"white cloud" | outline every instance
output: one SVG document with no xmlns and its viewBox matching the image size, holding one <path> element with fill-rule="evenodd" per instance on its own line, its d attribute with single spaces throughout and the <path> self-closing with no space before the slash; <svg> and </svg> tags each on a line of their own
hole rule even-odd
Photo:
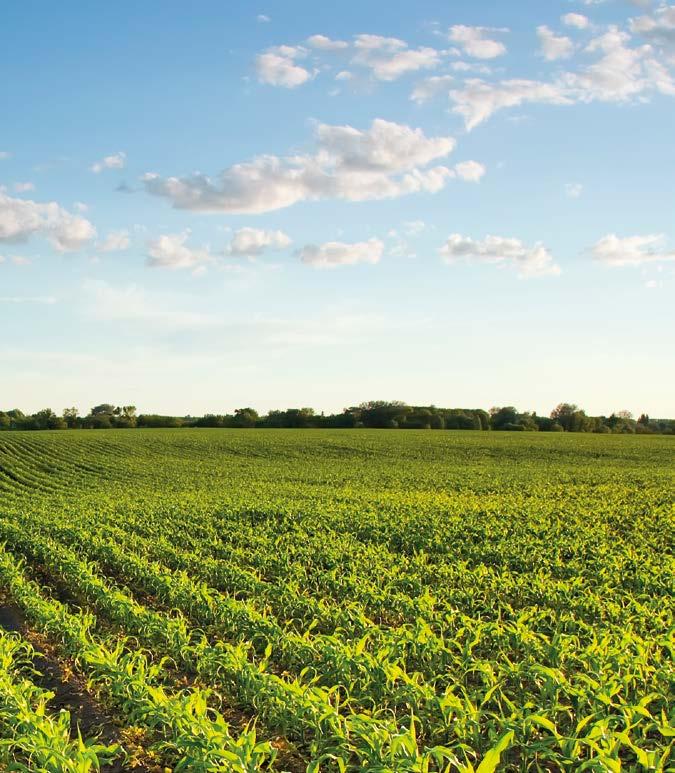
<svg viewBox="0 0 675 773">
<path fill-rule="evenodd" d="M 264 14 L 258 14 L 256 18 L 256 20 L 260 23 L 268 23 L 272 20 L 271 19 L 268 15 Z"/>
<path fill-rule="evenodd" d="M 266 84 L 288 88 L 296 88 L 311 79 L 312 75 L 308 70 L 296 63 L 295 59 L 304 58 L 307 54 L 307 50 L 301 47 L 285 46 L 276 46 L 257 56 L 256 61 L 256 69 L 259 81 Z"/>
<path fill-rule="evenodd" d="M 453 234 L 438 251 L 446 262 L 451 264 L 461 260 L 471 263 L 486 263 L 508 268 L 515 269 L 522 278 L 558 275 L 561 271 L 548 250 L 541 243 L 537 243 L 532 247 L 528 247 L 519 239 L 494 236 L 488 236 L 480 242 L 459 234 Z"/>
<path fill-rule="evenodd" d="M 582 14 L 572 12 L 566 14 L 561 17 L 561 21 L 567 26 L 582 30 L 588 28 L 590 23 L 588 17 Z"/>
<path fill-rule="evenodd" d="M 569 198 L 575 199 L 581 197 L 583 190 L 583 185 L 580 183 L 569 183 L 564 186 L 565 191 L 565 195 Z"/>
<path fill-rule="evenodd" d="M 619 237 L 614 234 L 608 234 L 597 242 L 592 249 L 593 257 L 600 262 L 612 267 L 637 266 L 647 263 L 654 263 L 671 261 L 675 260 L 675 250 L 666 250 L 665 245 L 665 238 L 663 234 L 654 234 L 641 236 Z"/>
<path fill-rule="evenodd" d="M 399 172 L 425 166 L 436 159 L 449 155 L 455 148 L 455 140 L 450 137 L 427 138 L 421 129 L 413 129 L 408 126 L 375 118 L 369 130 L 363 131 L 347 125 L 339 126 L 319 124 L 317 128 L 317 135 L 321 154 L 327 155 L 338 166 L 346 172 Z"/>
<path fill-rule="evenodd" d="M 6 160 L 10 158 L 11 158 L 11 153 L 7 151 L 0 151 L 0 160 Z"/>
<path fill-rule="evenodd" d="M 597 53 L 601 55 L 599 60 L 577 72 L 564 74 L 561 79 L 561 84 L 576 101 L 585 102 L 600 101 L 623 102 L 652 90 L 675 95 L 675 82 L 659 62 L 654 58 L 652 49 L 648 46 L 633 48 L 627 46 L 631 36 L 615 27 L 611 27 L 607 32 L 592 40 L 585 50 L 590 53 Z"/>
<path fill-rule="evenodd" d="M 315 34 L 306 39 L 303 45 L 283 45 L 269 48 L 256 57 L 256 68 L 259 81 L 273 85 L 294 88 L 302 85 L 319 73 L 320 67 L 311 71 L 298 62 L 313 53 L 312 61 L 322 54 L 349 52 L 349 61 L 352 66 L 365 69 L 378 81 L 393 81 L 407 74 L 437 67 L 448 52 L 425 46 L 411 48 L 406 41 L 396 38 L 370 34 L 354 34 L 352 41 L 334 39 L 322 34 Z M 346 80 L 353 77 L 351 71 L 343 69 L 335 76 L 336 80 Z"/>
<path fill-rule="evenodd" d="M 571 39 L 565 36 L 556 36 L 550 28 L 545 25 L 542 25 L 537 28 L 537 35 L 540 42 L 542 55 L 548 62 L 571 57 L 574 52 L 574 45 Z"/>
<path fill-rule="evenodd" d="M 500 110 L 528 103 L 543 103 L 565 105 L 597 101 L 624 102 L 656 91 L 675 96 L 675 81 L 668 71 L 653 55 L 653 50 L 649 45 L 633 48 L 627 46 L 630 37 L 613 26 L 604 34 L 592 40 L 585 52 L 601 54 L 597 61 L 576 71 L 562 73 L 555 81 L 549 82 L 515 79 L 492 83 L 477 79 L 466 80 L 462 89 L 450 90 L 449 95 L 454 105 L 452 110 L 464 118 L 467 129 L 472 129 Z"/>
<path fill-rule="evenodd" d="M 500 110 L 521 105 L 527 103 L 572 104 L 572 99 L 568 96 L 555 84 L 523 79 L 515 79 L 505 80 L 498 83 L 489 83 L 480 79 L 468 79 L 462 89 L 449 91 L 450 100 L 454 103 L 453 112 L 463 117 L 467 129 L 471 130 Z"/>
<path fill-rule="evenodd" d="M 214 257 L 207 248 L 197 249 L 190 248 L 186 243 L 190 235 L 190 230 L 186 230 L 177 234 L 161 234 L 157 239 L 149 240 L 147 244 L 147 250 L 148 256 L 147 265 L 151 267 L 167 268 L 172 270 L 188 268 L 194 269 L 214 261 Z"/>
<path fill-rule="evenodd" d="M 456 82 L 454 76 L 450 75 L 445 75 L 441 76 L 433 76 L 426 78 L 418 83 L 413 90 L 411 94 L 411 99 L 418 103 L 423 103 L 434 97 L 440 93 L 448 94 L 451 86 Z"/>
<path fill-rule="evenodd" d="M 470 160 L 465 162 L 461 162 L 455 165 L 454 169 L 458 177 L 468 182 L 479 182 L 486 172 L 486 168 L 482 163 Z"/>
<path fill-rule="evenodd" d="M 488 36 L 494 33 L 502 33 L 508 30 L 473 26 L 455 25 L 449 29 L 449 39 L 460 46 L 466 54 L 472 57 L 482 59 L 492 59 L 505 54 L 507 50 L 505 44 Z"/>
<path fill-rule="evenodd" d="M 229 254 L 236 256 L 257 256 L 262 254 L 268 250 L 278 250 L 283 249 L 291 245 L 292 241 L 284 232 L 280 230 L 269 231 L 248 227 L 239 229 L 235 232 L 228 248 Z"/>
<path fill-rule="evenodd" d="M 349 47 L 349 43 L 341 40 L 334 40 L 322 34 L 316 34 L 309 37 L 306 42 L 310 47 L 325 51 L 333 51 L 345 49 Z"/>
<path fill-rule="evenodd" d="M 448 156 L 456 144 L 452 137 L 426 137 L 422 130 L 376 118 L 368 130 L 360 130 L 353 127 L 318 124 L 316 128 L 317 148 L 315 154 L 283 157 L 268 155 L 229 167 L 215 180 L 199 173 L 187 178 L 163 178 L 155 174 L 146 174 L 143 179 L 146 190 L 152 194 L 168 198 L 176 208 L 207 212 L 258 213 L 280 209 L 306 200 L 333 199 L 356 201 L 392 198 L 420 191 L 433 192 L 440 190 L 455 173 L 445 166 L 429 166 L 433 161 Z"/>
<path fill-rule="evenodd" d="M 631 19 L 630 28 L 632 32 L 645 38 L 651 43 L 663 49 L 674 58 L 675 56 L 675 5 L 663 4 L 651 14 Z M 671 63 L 675 63 L 675 58 L 671 59 Z"/>
<path fill-rule="evenodd" d="M 25 199 L 11 198 L 0 188 L 0 241 L 17 242 L 25 241 L 36 234 L 46 237 L 58 251 L 70 251 L 77 250 L 96 236 L 96 230 L 88 220 L 70 213 L 55 202 L 41 203 Z"/>
<path fill-rule="evenodd" d="M 543 81 L 511 78 L 496 82 L 475 78 L 465 80 L 461 87 L 446 90 L 454 112 L 463 117 L 467 129 L 471 130 L 500 110 L 530 103 L 568 105 L 598 101 L 613 102 L 644 101 L 654 92 L 675 96 L 675 79 L 666 64 L 658 58 L 658 53 L 652 45 L 631 46 L 631 35 L 611 25 L 603 34 L 593 38 L 584 50 L 584 54 L 594 56 L 596 60 L 575 70 L 563 72 L 551 81 Z M 551 60 L 567 55 L 573 45 L 569 39 L 556 37 L 546 28 L 539 28 L 544 41 L 544 54 Z M 436 93 L 445 91 L 450 81 L 447 77 L 435 79 L 430 78 L 418 85 L 411 95 L 412 99 L 419 102 L 429 99 Z"/>
<path fill-rule="evenodd" d="M 107 156 L 91 165 L 90 170 L 95 173 L 99 173 L 106 169 L 121 169 L 125 167 L 126 163 L 126 153 L 121 151 L 120 152 Z"/>
<path fill-rule="evenodd" d="M 87 212 L 89 208 L 87 204 L 79 201 L 74 203 L 74 208 L 78 211 L 82 213 Z"/>
<path fill-rule="evenodd" d="M 368 34 L 355 35 L 354 47 L 357 51 L 351 63 L 368 68 L 376 79 L 384 81 L 392 81 L 408 73 L 436 67 L 440 61 L 440 54 L 436 49 L 425 47 L 410 49 L 405 41 L 395 38 L 390 38 Z"/>
<path fill-rule="evenodd" d="M 334 242 L 329 242 L 319 245 L 308 244 L 299 251 L 301 261 L 316 268 L 334 268 L 346 265 L 352 265 L 364 263 L 369 264 L 375 264 L 379 262 L 385 249 L 382 241 L 373 238 L 365 242 L 352 243 Z"/>
<path fill-rule="evenodd" d="M 97 245 L 97 249 L 103 252 L 107 252 L 122 251 L 128 249 L 130 245 L 129 231 L 125 230 L 109 232 L 105 239 Z"/>
<path fill-rule="evenodd" d="M 30 182 L 18 182 L 13 185 L 15 191 L 18 193 L 22 193 L 34 191 L 35 187 L 34 183 Z"/>
</svg>

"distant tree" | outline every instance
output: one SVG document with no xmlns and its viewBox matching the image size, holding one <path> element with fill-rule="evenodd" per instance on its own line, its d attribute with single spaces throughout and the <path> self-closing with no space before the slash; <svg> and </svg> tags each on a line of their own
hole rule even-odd
<svg viewBox="0 0 675 773">
<path fill-rule="evenodd" d="M 377 400 L 362 403 L 356 408 L 351 409 L 354 413 L 358 421 L 362 422 L 365 427 L 376 428 L 387 428 L 392 426 L 390 422 L 395 421 L 397 425 L 402 426 L 406 423 L 406 418 L 414 410 L 401 401 L 385 401 Z"/>
<path fill-rule="evenodd" d="M 255 427 L 259 419 L 259 415 L 255 409 L 249 407 L 247 408 L 236 409 L 232 421 L 232 427 L 249 428 Z"/>
<path fill-rule="evenodd" d="M 525 412 L 527 413 L 520 414 L 517 423 L 522 426 L 524 431 L 539 431 L 539 426 L 536 419 L 537 419 L 536 414 L 529 413 Z"/>
<path fill-rule="evenodd" d="M 47 408 L 37 412 L 31 416 L 32 423 L 36 429 L 65 429 L 67 426 L 66 422 L 55 414 L 51 409 Z"/>
<path fill-rule="evenodd" d="M 505 430 L 508 425 L 515 425 L 518 421 L 518 413 L 514 406 L 507 406 L 505 407 L 494 407 L 490 409 L 491 425 L 493 430 Z"/>
<path fill-rule="evenodd" d="M 650 418 L 646 413 L 642 413 L 639 417 L 637 421 L 638 424 L 646 426 L 650 424 Z"/>
<path fill-rule="evenodd" d="M 142 414 L 136 418 L 136 426 L 150 428 L 177 428 L 184 425 L 184 420 L 180 417 L 158 415 L 156 414 Z M 198 426 L 207 426 L 205 423 Z"/>
<path fill-rule="evenodd" d="M 587 430 L 588 418 L 583 410 L 574 404 L 566 403 L 560 403 L 551 413 L 551 419 L 560 424 L 566 432 L 582 432 Z"/>
<path fill-rule="evenodd" d="M 431 429 L 445 429 L 445 420 L 442 414 L 436 412 L 432 414 L 429 420 L 430 425 Z"/>
<path fill-rule="evenodd" d="M 90 414 L 91 416 L 106 415 L 110 416 L 115 415 L 115 406 L 108 404 L 102 404 L 95 406 L 91 409 Z"/>
<path fill-rule="evenodd" d="M 73 429 L 78 426 L 79 414 L 78 410 L 75 406 L 70 408 L 65 408 L 63 411 L 63 418 L 67 424 L 68 428 Z"/>
<path fill-rule="evenodd" d="M 112 428 L 112 414 L 101 412 L 87 417 L 85 421 L 87 426 L 92 429 L 108 429 Z"/>
</svg>

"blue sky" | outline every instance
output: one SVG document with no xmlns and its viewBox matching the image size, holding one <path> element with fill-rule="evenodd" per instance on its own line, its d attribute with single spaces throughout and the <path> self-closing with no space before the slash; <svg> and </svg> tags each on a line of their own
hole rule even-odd
<svg viewBox="0 0 675 773">
<path fill-rule="evenodd" d="M 546 413 L 561 400 L 576 402 L 595 414 L 624 409 L 674 416 L 675 144 L 675 5 L 639 0 L 578 0 L 384 3 L 377 0 L 321 4 L 298 0 L 187 4 L 175 1 L 53 4 L 26 0 L 2 4 L 1 18 L 0 141 L 0 407 L 32 410 L 113 402 L 165 413 L 225 412 L 247 404 L 262 410 L 304 405 L 330 411 L 368 399 L 401 399 L 411 403 L 474 407 L 507 404 Z"/>
</svg>

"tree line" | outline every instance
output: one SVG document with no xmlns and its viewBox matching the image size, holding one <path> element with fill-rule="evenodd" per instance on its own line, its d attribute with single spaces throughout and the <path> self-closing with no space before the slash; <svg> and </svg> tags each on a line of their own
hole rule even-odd
<svg viewBox="0 0 675 773">
<path fill-rule="evenodd" d="M 273 410 L 262 416 L 251 407 L 237 409 L 231 414 L 207 414 L 200 417 L 151 414 L 138 414 L 135 406 L 116 406 L 106 403 L 95 406 L 83 417 L 75 407 L 63 409 L 61 417 L 49 408 L 27 415 L 16 409 L 0 412 L 0 430 L 40 430 L 207 427 L 221 428 L 356 428 L 549 432 L 637 433 L 644 434 L 675 434 L 675 419 L 653 419 L 644 413 L 636 419 L 626 410 L 606 416 L 590 416 L 575 404 L 561 403 L 546 417 L 532 412 L 520 412 L 512 406 L 495 407 L 487 411 L 480 409 L 441 408 L 434 406 L 411 406 L 399 401 L 369 401 L 335 414 L 316 413 L 313 408 L 292 408 L 285 410 Z"/>
</svg>

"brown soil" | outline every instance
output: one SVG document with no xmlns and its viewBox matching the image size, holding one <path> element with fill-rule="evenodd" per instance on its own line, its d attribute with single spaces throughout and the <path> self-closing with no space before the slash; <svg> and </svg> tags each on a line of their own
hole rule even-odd
<svg viewBox="0 0 675 773">
<path fill-rule="evenodd" d="M 30 629 L 20 608 L 0 595 L 0 627 L 5 631 L 18 633 L 31 644 L 36 654 L 33 664 L 36 672 L 31 678 L 36 685 L 55 694 L 48 705 L 52 713 L 58 713 L 61 709 L 70 713 L 72 736 L 76 737 L 78 726 L 83 737 L 97 737 L 101 743 L 108 745 L 121 743 L 123 730 L 87 690 L 84 680 L 73 671 L 69 663 L 58 657 L 53 646 L 41 635 Z M 151 773 L 152 768 L 136 763 L 132 766 L 121 762 L 116 762 L 102 767 L 102 773 L 124 773 L 131 770 L 137 773 Z"/>
</svg>

